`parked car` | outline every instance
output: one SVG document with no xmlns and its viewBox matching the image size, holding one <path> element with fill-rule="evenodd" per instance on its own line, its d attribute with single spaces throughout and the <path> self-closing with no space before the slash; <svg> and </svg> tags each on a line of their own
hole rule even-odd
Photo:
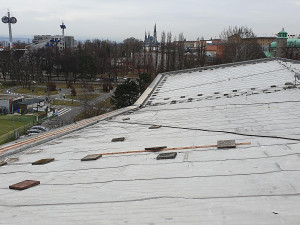
<svg viewBox="0 0 300 225">
<path fill-rule="evenodd" d="M 27 130 L 25 134 L 27 136 L 29 136 L 41 133 L 42 132 L 44 132 L 36 129 L 29 129 L 31 130 Z"/>
<path fill-rule="evenodd" d="M 34 126 L 30 128 L 30 130 L 34 129 L 35 130 L 46 131 L 50 130 L 49 129 L 43 126 Z"/>
</svg>

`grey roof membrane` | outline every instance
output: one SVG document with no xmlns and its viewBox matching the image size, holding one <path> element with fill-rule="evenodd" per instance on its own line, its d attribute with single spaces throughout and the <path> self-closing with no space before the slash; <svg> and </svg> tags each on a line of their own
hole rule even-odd
<svg viewBox="0 0 300 225">
<path fill-rule="evenodd" d="M 96 124 L 41 145 L 30 148 L 16 156 L 19 160 L 0 167 L 0 213 L 1 217 L 0 224 L 164 224 L 239 224 L 300 224 L 300 96 L 299 84 L 295 87 L 286 82 L 294 82 L 294 74 L 300 71 L 300 63 L 276 59 L 212 68 L 162 74 L 152 86 L 152 90 L 141 108 Z M 22 191 L 10 190 L 8 186 L 25 180 L 33 180 L 40 181 L 40 185 Z M 235 148 L 216 148 L 219 140 L 235 140 Z M 176 152 L 177 156 L 172 159 L 156 160 L 159 153 Z M 30 163 L 45 158 L 56 158 L 53 162 L 35 167 Z M 90 154 L 103 154 L 98 160 L 81 162 L 82 158 Z M 168 146 L 159 152 L 150 152 L 143 149 L 157 146 Z M 111 142 L 115 137 L 124 137 L 124 142 Z M 159 129 L 148 129 L 156 124 Z"/>
</svg>

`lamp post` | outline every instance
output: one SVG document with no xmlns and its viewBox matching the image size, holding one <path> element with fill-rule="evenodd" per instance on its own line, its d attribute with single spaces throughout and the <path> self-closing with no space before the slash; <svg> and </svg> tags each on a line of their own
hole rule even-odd
<svg viewBox="0 0 300 225">
<path fill-rule="evenodd" d="M 12 36 L 12 31 L 11 24 L 13 24 L 17 23 L 17 19 L 15 17 L 11 17 L 10 14 L 10 13 L 8 10 L 7 16 L 3 16 L 2 18 L 2 22 L 4 23 L 8 23 L 9 31 L 9 35 L 10 47 L 11 51 L 13 49 Z"/>
</svg>

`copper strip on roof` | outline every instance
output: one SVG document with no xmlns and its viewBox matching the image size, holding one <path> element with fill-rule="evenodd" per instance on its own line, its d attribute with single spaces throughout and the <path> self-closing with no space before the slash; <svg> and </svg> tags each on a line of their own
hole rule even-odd
<svg viewBox="0 0 300 225">
<path fill-rule="evenodd" d="M 185 147 L 167 148 L 162 149 L 159 151 L 165 151 L 182 150 L 196 149 L 201 148 L 213 148 L 218 146 L 216 145 L 204 145 L 202 146 L 195 146 Z M 105 155 L 115 155 L 126 154 L 143 153 L 148 152 L 152 152 L 154 151 L 144 150 L 136 150 L 134 151 L 128 151 L 118 152 L 102 153 L 103 157 Z M 251 143 L 252 142 L 247 142 L 245 143 L 236 143 L 236 146 L 241 145 L 250 145 Z"/>
</svg>

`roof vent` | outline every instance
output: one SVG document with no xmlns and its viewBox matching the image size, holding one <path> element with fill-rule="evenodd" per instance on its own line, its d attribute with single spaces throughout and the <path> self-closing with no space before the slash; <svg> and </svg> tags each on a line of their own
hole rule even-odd
<svg viewBox="0 0 300 225">
<path fill-rule="evenodd" d="M 3 160 L 4 161 L 0 161 L 0 167 L 1 167 L 7 164 L 7 162 Z"/>
<path fill-rule="evenodd" d="M 217 148 L 236 148 L 236 145 L 235 140 L 221 140 L 217 141 Z"/>
<path fill-rule="evenodd" d="M 180 98 L 185 98 L 185 96 L 181 96 Z"/>
<path fill-rule="evenodd" d="M 177 154 L 177 152 L 170 152 L 166 153 L 160 153 L 156 158 L 157 160 L 166 159 L 175 159 Z"/>
<path fill-rule="evenodd" d="M 99 159 L 101 156 L 102 158 L 102 154 L 91 154 L 89 155 L 88 155 L 81 159 L 81 161 L 90 161 Z"/>
<path fill-rule="evenodd" d="M 147 129 L 157 129 L 161 128 L 161 125 L 152 125 L 152 126 Z"/>
<path fill-rule="evenodd" d="M 163 149 L 167 148 L 167 146 L 159 146 L 155 147 L 148 147 L 144 149 L 147 151 L 159 151 Z"/>
<path fill-rule="evenodd" d="M 203 94 L 199 94 L 196 96 L 203 96 Z"/>
<path fill-rule="evenodd" d="M 9 186 L 9 189 L 20 190 L 24 190 L 28 188 L 33 187 L 40 184 L 40 181 L 30 180 L 26 180 L 21 182 L 20 182 L 16 184 L 12 185 Z"/>
<path fill-rule="evenodd" d="M 269 87 L 273 88 L 278 87 L 276 85 L 272 85 Z"/>
<path fill-rule="evenodd" d="M 190 103 L 193 99 L 194 98 L 188 98 L 188 100 Z"/>
<path fill-rule="evenodd" d="M 251 90 L 255 90 L 257 88 L 251 88 Z"/>
<path fill-rule="evenodd" d="M 232 92 L 237 92 L 237 90 L 232 90 Z"/>
<path fill-rule="evenodd" d="M 47 164 L 54 161 L 54 158 L 49 158 L 45 159 L 41 159 L 32 163 L 32 165 L 42 165 Z"/>
<path fill-rule="evenodd" d="M 220 94 L 220 92 L 214 92 L 214 94 Z"/>
<path fill-rule="evenodd" d="M 114 138 L 110 141 L 113 142 L 123 142 L 125 139 L 125 137 L 120 137 L 118 138 Z"/>
<path fill-rule="evenodd" d="M 169 100 L 171 98 L 164 98 L 164 100 Z"/>
<path fill-rule="evenodd" d="M 230 94 L 226 93 L 225 92 L 224 96 L 228 96 Z"/>
<path fill-rule="evenodd" d="M 123 121 L 130 120 L 130 118 L 123 118 Z"/>
<path fill-rule="evenodd" d="M 171 104 L 176 104 L 176 100 L 172 100 L 174 101 L 171 101 Z"/>
</svg>

